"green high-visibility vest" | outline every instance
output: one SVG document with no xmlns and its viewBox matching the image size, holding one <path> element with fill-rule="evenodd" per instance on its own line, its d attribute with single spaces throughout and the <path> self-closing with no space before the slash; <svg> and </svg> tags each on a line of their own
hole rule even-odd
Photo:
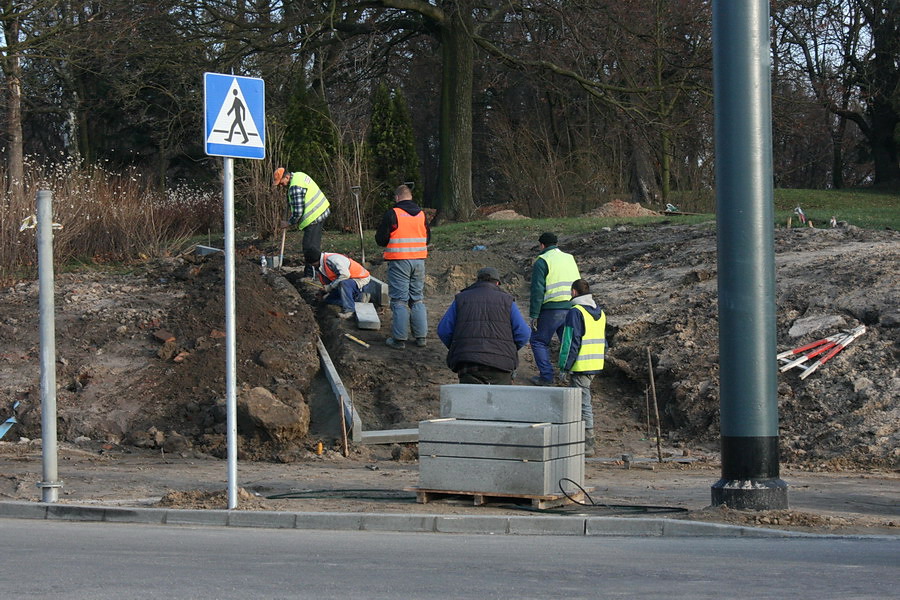
<svg viewBox="0 0 900 600">
<path fill-rule="evenodd" d="M 544 259 L 549 267 L 545 282 L 545 291 L 543 303 L 564 302 L 571 300 L 571 289 L 573 282 L 580 278 L 580 273 L 573 256 L 556 248 L 553 248 L 539 255 L 538 260 Z"/>
<path fill-rule="evenodd" d="M 585 332 L 582 338 L 578 355 L 571 369 L 572 372 L 589 372 L 602 370 L 604 366 L 606 341 L 605 336 L 606 314 L 602 311 L 600 319 L 595 320 L 593 316 L 581 305 L 575 305 L 574 308 L 578 309 L 582 314 L 585 326 Z"/>
<path fill-rule="evenodd" d="M 304 212 L 300 220 L 297 225 L 297 230 L 302 230 L 318 219 L 331 206 L 319 187 L 310 176 L 302 172 L 296 172 L 292 174 L 289 187 L 296 187 L 306 188 L 306 192 L 304 200 Z"/>
</svg>

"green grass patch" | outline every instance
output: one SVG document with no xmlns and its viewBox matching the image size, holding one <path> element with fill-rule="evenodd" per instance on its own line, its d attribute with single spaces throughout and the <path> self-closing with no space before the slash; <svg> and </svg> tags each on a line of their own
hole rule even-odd
<svg viewBox="0 0 900 600">
<path fill-rule="evenodd" d="M 794 212 L 795 207 L 800 207 L 815 227 L 822 228 L 828 227 L 832 215 L 839 221 L 845 221 L 852 225 L 867 229 L 900 229 L 900 194 L 860 189 L 835 190 L 775 189 L 775 222 L 780 226 L 784 226 L 788 218 L 793 216 L 793 225 L 798 226 L 798 220 Z"/>
</svg>

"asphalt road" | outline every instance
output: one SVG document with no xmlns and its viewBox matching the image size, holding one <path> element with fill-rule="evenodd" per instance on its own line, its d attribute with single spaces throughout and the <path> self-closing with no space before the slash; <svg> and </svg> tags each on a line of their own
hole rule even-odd
<svg viewBox="0 0 900 600">
<path fill-rule="evenodd" d="M 0 519 L 0 598 L 129 599 L 133 598 L 222 599 L 331 598 L 354 599 L 409 598 L 689 598 L 894 598 L 900 575 L 900 540 L 888 538 L 839 539 L 826 537 L 766 539 L 740 538 L 645 538 L 464 535 L 310 531 L 162 526 Z"/>
</svg>

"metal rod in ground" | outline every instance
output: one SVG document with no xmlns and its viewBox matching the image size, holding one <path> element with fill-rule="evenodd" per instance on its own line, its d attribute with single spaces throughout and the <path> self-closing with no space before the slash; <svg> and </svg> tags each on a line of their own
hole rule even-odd
<svg viewBox="0 0 900 600">
<path fill-rule="evenodd" d="M 650 348 L 647 347 L 648 364 L 650 381 L 650 387 L 652 392 L 652 396 L 656 423 L 656 437 L 658 461 L 662 463 L 661 442 L 661 430 L 660 423 L 653 370 L 653 365 Z"/>
<path fill-rule="evenodd" d="M 40 355 L 41 422 L 42 436 L 42 481 L 37 484 L 41 491 L 42 502 L 50 503 L 58 501 L 59 488 L 63 485 L 58 476 L 56 355 L 52 216 L 52 193 L 48 190 L 40 190 L 37 194 L 37 210 L 36 231 L 38 258 L 39 286 Z"/>
<path fill-rule="evenodd" d="M 361 212 L 359 200 L 359 196 L 360 186 L 354 186 L 350 189 L 354 196 L 355 200 L 358 224 L 360 242 L 361 264 L 365 264 L 364 237 L 361 216 Z"/>
</svg>

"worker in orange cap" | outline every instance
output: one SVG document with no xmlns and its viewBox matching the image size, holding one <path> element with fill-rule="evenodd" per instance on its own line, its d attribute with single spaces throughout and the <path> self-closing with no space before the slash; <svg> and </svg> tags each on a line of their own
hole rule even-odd
<svg viewBox="0 0 900 600">
<path fill-rule="evenodd" d="M 322 191 L 309 175 L 302 172 L 288 172 L 284 167 L 280 167 L 275 170 L 273 177 L 275 186 L 287 188 L 287 199 L 290 215 L 288 219 L 281 222 L 281 227 L 285 229 L 294 226 L 303 232 L 302 249 L 304 253 L 308 250 L 320 251 L 321 247 L 322 230 L 324 222 L 330 213 L 330 204 Z"/>
</svg>

